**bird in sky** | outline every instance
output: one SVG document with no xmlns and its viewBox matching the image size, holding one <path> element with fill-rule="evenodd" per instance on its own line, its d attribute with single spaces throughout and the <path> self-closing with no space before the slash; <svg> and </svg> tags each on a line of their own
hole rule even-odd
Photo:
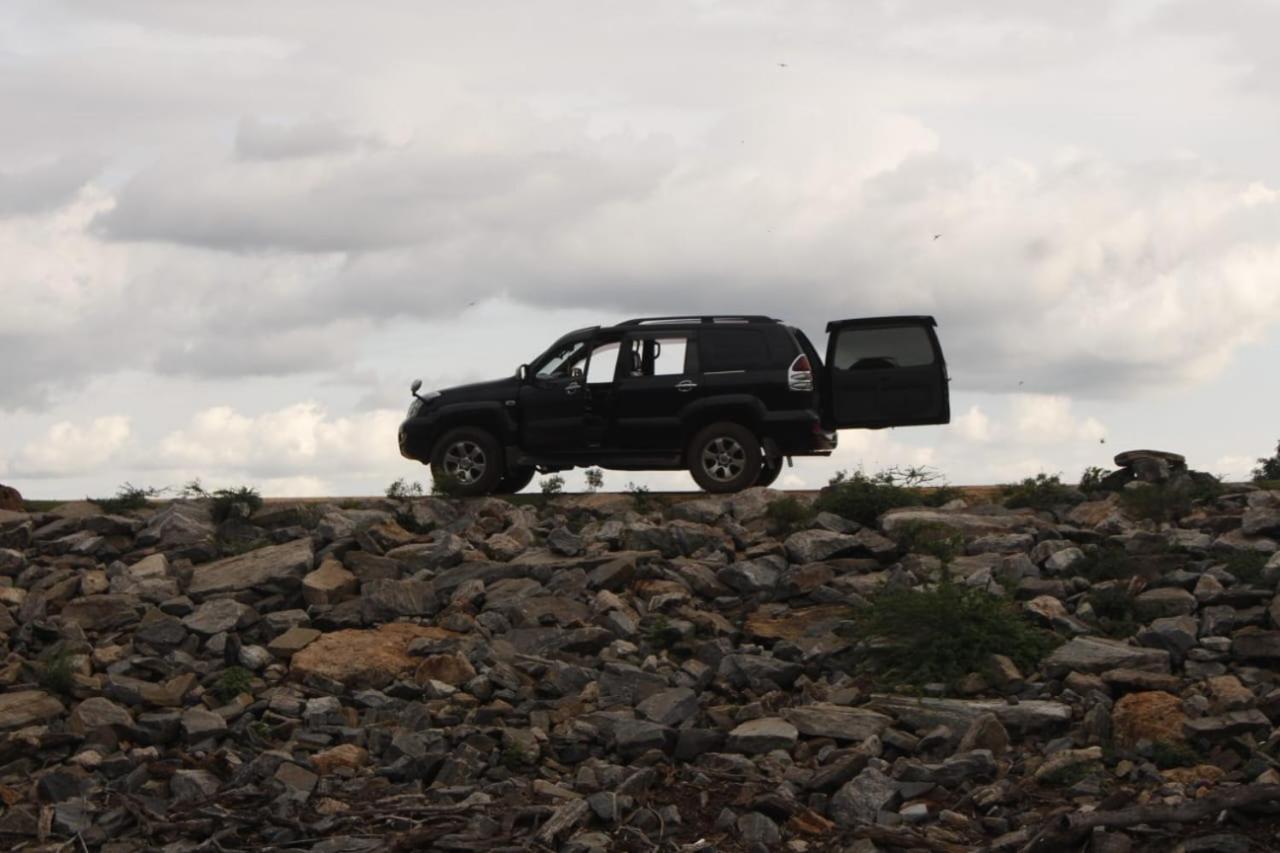
<svg viewBox="0 0 1280 853">
<path fill-rule="evenodd" d="M 939 239 L 942 235 L 939 233 L 933 235 L 933 240 L 935 240 Z"/>
<path fill-rule="evenodd" d="M 781 68 L 787 68 L 789 64 L 781 62 L 780 62 L 776 64 Z"/>
</svg>

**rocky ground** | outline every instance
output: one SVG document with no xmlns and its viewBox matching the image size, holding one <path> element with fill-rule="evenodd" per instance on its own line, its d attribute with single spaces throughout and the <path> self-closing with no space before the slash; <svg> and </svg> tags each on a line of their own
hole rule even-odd
<svg viewBox="0 0 1280 853">
<path fill-rule="evenodd" d="M 0 844 L 6 849 L 359 851 L 389 849 L 616 851 L 1133 850 L 1242 851 L 1280 848 L 1280 598 L 1280 492 L 1242 490 L 1220 496 L 1169 525 L 1127 518 L 1116 496 L 1039 511 L 967 504 L 890 510 L 873 529 L 824 513 L 784 536 L 766 514 L 777 493 L 755 489 L 727 499 L 701 498 L 639 511 L 632 495 L 565 496 L 523 507 L 500 500 L 374 500 L 340 506 L 276 504 L 214 524 L 207 501 L 183 501 L 119 516 L 80 503 L 43 513 L 0 512 L 0 768 Z M 859 668 L 870 652 L 847 629 L 884 588 L 920 587 L 938 578 L 939 558 L 906 551 L 900 533 L 922 522 L 961 534 L 963 546 L 948 568 L 961 584 L 1005 592 L 1061 643 L 1031 672 L 1000 655 L 959 683 L 899 688 Z M 1103 552 L 1128 562 L 1118 579 L 1098 579 Z M 1108 614 L 1097 590 L 1112 590 L 1127 607 Z"/>
</svg>

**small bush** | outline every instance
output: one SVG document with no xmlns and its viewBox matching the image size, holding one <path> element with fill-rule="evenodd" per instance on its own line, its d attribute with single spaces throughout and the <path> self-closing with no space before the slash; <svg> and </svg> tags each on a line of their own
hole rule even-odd
<svg viewBox="0 0 1280 853">
<path fill-rule="evenodd" d="M 1074 574 L 1096 583 L 1112 580 L 1127 580 L 1136 574 L 1136 569 L 1130 555 L 1121 547 L 1112 545 L 1099 547 L 1085 552 L 1085 558 L 1072 564 L 1070 571 Z"/>
<path fill-rule="evenodd" d="M 598 468 L 589 468 L 585 470 L 584 475 L 586 486 L 589 492 L 594 493 L 603 488 L 604 480 L 603 471 Z"/>
<path fill-rule="evenodd" d="M 649 488 L 645 486 L 629 482 L 627 485 L 626 490 L 633 500 L 636 511 L 643 513 L 648 511 L 651 508 L 653 501 Z"/>
<path fill-rule="evenodd" d="M 1082 473 L 1078 488 L 1080 492 L 1087 494 L 1095 493 L 1102 490 L 1104 481 L 1109 474 L 1107 470 L 1097 466 L 1092 466 L 1085 469 Z"/>
<path fill-rule="evenodd" d="M 945 564 L 963 552 L 964 544 L 964 537 L 945 525 L 931 522 L 909 522 L 895 530 L 895 536 L 900 546 L 910 553 L 934 556 Z"/>
<path fill-rule="evenodd" d="M 1280 481 L 1280 442 L 1277 442 L 1276 454 L 1269 458 L 1257 458 L 1258 466 L 1252 471 L 1253 479 L 1258 482 Z"/>
<path fill-rule="evenodd" d="M 455 497 L 459 494 L 460 483 L 457 478 L 443 471 L 438 474 L 433 473 L 432 478 L 431 495 L 439 497 Z"/>
<path fill-rule="evenodd" d="M 886 589 L 855 615 L 852 635 L 871 644 L 872 651 L 866 660 L 871 671 L 883 679 L 918 685 L 938 681 L 954 683 L 969 673 L 988 670 L 992 653 L 1007 655 L 1024 671 L 1032 669 L 1055 646 L 1054 636 L 1031 625 L 1012 600 L 977 589 L 964 587 L 946 579 L 930 589 Z"/>
<path fill-rule="evenodd" d="M 119 487 L 114 497 L 108 498 L 88 498 L 86 499 L 100 507 L 104 512 L 112 514 L 147 508 L 151 499 L 163 494 L 164 489 L 149 487 L 138 487 L 126 482 Z"/>
<path fill-rule="evenodd" d="M 406 499 L 414 497 L 420 497 L 425 493 L 421 483 L 408 481 L 402 477 L 396 479 L 386 488 L 385 493 L 386 497 L 393 499 Z"/>
<path fill-rule="evenodd" d="M 1049 510 L 1061 505 L 1078 502 L 1079 497 L 1075 490 L 1062 483 L 1059 474 L 1049 475 L 1042 472 L 1033 477 L 1026 478 L 1018 484 L 1005 486 L 1003 490 L 1002 500 L 1005 506 L 1011 508 L 1031 508 L 1037 510 Z"/>
<path fill-rule="evenodd" d="M 564 478 L 558 475 L 554 475 L 549 477 L 544 478 L 539 481 L 539 487 L 544 498 L 549 498 L 563 493 L 564 483 Z"/>
<path fill-rule="evenodd" d="M 35 675 L 38 684 L 48 690 L 63 695 L 69 695 L 74 685 L 74 656 L 69 650 L 59 647 L 37 664 Z"/>
<path fill-rule="evenodd" d="M 232 666 L 222 672 L 215 681 L 211 688 L 217 698 L 223 702 L 229 702 L 242 693 L 247 693 L 251 691 L 252 683 L 252 674 L 245 668 L 238 666 Z"/>
<path fill-rule="evenodd" d="M 787 496 L 770 501 L 766 509 L 766 516 L 780 536 L 788 536 L 805 526 L 812 519 L 814 514 L 812 509 L 807 502 L 801 500 L 794 496 Z"/>
<path fill-rule="evenodd" d="M 843 471 L 837 473 L 819 495 L 813 506 L 816 511 L 830 512 L 867 526 L 874 526 L 880 515 L 891 509 L 910 506 L 940 506 L 959 496 L 959 491 L 945 485 L 926 490 L 925 486 L 942 476 L 927 468 L 890 468 L 869 476 L 860 470 L 850 474 Z"/>
<path fill-rule="evenodd" d="M 1163 741 L 1153 743 L 1150 752 L 1150 759 L 1161 771 L 1175 768 L 1196 766 L 1202 762 L 1202 757 L 1195 749 L 1184 743 L 1178 743 Z"/>
<path fill-rule="evenodd" d="M 649 646 L 656 649 L 667 649 L 679 642 L 681 638 L 680 632 L 665 616 L 658 614 L 646 620 L 642 626 L 642 635 Z"/>
<path fill-rule="evenodd" d="M 1256 551 L 1244 551 L 1231 554 L 1227 559 L 1225 569 L 1240 583 L 1246 585 L 1258 585 L 1265 582 L 1264 577 L 1264 569 L 1269 560 L 1269 555 Z"/>
<path fill-rule="evenodd" d="M 1150 484 L 1134 488 L 1126 488 L 1119 493 L 1120 504 L 1125 511 L 1136 518 L 1160 522 L 1172 522 L 1190 513 L 1197 502 L 1211 499 L 1222 493 L 1223 488 L 1219 478 L 1205 474 L 1195 474 L 1192 479 L 1161 484 Z"/>
<path fill-rule="evenodd" d="M 1099 631 L 1108 637 L 1121 638 L 1130 636 L 1139 629 L 1140 623 L 1135 613 L 1135 598 L 1126 585 L 1117 584 L 1098 588 L 1089 592 L 1087 599 L 1095 614 L 1095 624 Z"/>
<path fill-rule="evenodd" d="M 263 500 L 260 494 L 252 487 L 242 486 L 234 489 L 225 488 L 214 491 L 211 495 L 211 514 L 215 523 L 220 523 L 234 517 L 247 518 L 263 506 Z"/>
</svg>

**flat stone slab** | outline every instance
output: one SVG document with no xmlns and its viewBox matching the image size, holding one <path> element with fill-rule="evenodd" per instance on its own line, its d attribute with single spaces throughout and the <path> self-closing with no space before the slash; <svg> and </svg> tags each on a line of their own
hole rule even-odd
<svg viewBox="0 0 1280 853">
<path fill-rule="evenodd" d="M 803 735 L 815 737 L 829 737 L 839 740 L 860 742 L 873 735 L 878 735 L 893 723 L 893 718 L 869 709 L 821 703 L 812 705 L 787 708 L 781 715 Z"/>
<path fill-rule="evenodd" d="M 335 631 L 324 634 L 293 655 L 290 670 L 293 677 L 302 678 L 313 675 L 340 682 L 349 687 L 383 687 L 400 677 L 410 676 L 422 661 L 408 653 L 409 644 L 417 638 L 448 639 L 460 636 L 444 629 L 407 623 L 388 623 L 372 630 L 352 629 Z"/>
<path fill-rule="evenodd" d="M 297 586 L 313 566 L 314 556 L 311 538 L 302 538 L 278 545 L 269 546 L 195 568 L 188 591 L 191 598 L 201 598 L 213 595 L 269 586 Z"/>
<path fill-rule="evenodd" d="M 1121 642 L 1089 636 L 1075 638 L 1055 650 L 1044 662 L 1045 669 L 1052 675 L 1063 675 L 1069 672 L 1099 673 L 1115 669 L 1133 669 L 1164 673 L 1170 672 L 1170 656 L 1166 650 L 1131 646 Z"/>
<path fill-rule="evenodd" d="M 26 690 L 8 693 L 0 693 L 0 730 L 22 727 L 47 721 L 64 713 L 66 708 L 55 696 L 40 690 Z"/>
<path fill-rule="evenodd" d="M 1028 700 L 1011 705 L 1002 700 L 974 700 L 917 698 L 883 695 L 874 695 L 870 703 L 871 709 L 884 713 L 916 730 L 929 729 L 943 724 L 958 732 L 962 732 L 982 714 L 991 713 L 1005 726 L 1026 730 L 1039 729 L 1069 723 L 1072 718 L 1071 707 L 1065 704 L 1046 700 Z"/>
</svg>

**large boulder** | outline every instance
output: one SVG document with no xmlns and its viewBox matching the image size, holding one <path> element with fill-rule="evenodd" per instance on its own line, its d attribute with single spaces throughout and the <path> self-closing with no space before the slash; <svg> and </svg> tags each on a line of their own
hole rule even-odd
<svg viewBox="0 0 1280 853">
<path fill-rule="evenodd" d="M 311 538 L 301 538 L 283 544 L 266 547 L 195 568 L 187 593 L 195 600 L 215 595 L 253 590 L 288 590 L 299 586 L 303 577 L 311 570 L 314 560 Z"/>
<path fill-rule="evenodd" d="M 12 487 L 0 483 L 0 510 L 19 512 L 24 511 L 24 501 L 18 490 Z"/>
</svg>

